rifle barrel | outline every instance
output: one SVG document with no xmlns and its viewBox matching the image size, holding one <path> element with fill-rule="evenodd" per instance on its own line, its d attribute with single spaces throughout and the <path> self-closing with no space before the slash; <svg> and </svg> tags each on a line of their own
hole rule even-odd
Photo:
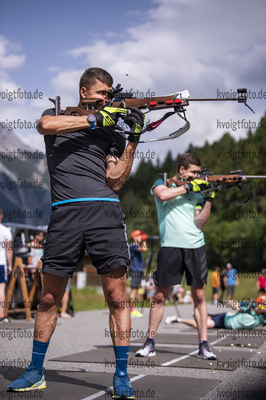
<svg viewBox="0 0 266 400">
<path fill-rule="evenodd" d="M 238 100 L 242 101 L 247 99 L 243 97 L 244 98 L 238 97 L 240 98 L 236 97 L 232 97 L 234 98 L 188 98 L 185 100 L 192 101 L 240 101 Z"/>
<path fill-rule="evenodd" d="M 250 175 L 243 175 L 243 177 L 248 178 L 266 178 L 266 176 L 262 176 Z"/>
</svg>

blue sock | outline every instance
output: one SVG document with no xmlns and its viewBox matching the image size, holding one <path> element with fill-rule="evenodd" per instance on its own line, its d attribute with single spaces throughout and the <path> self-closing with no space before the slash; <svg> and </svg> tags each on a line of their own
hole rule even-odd
<svg viewBox="0 0 266 400">
<path fill-rule="evenodd" d="M 116 360 L 116 367 L 115 374 L 119 376 L 123 376 L 127 375 L 127 365 L 129 350 L 129 346 L 113 346 L 115 354 Z"/>
<path fill-rule="evenodd" d="M 44 360 L 49 344 L 49 342 L 44 342 L 36 341 L 34 338 L 33 343 L 32 358 L 30 366 L 32 366 L 36 369 L 42 374 L 43 372 L 43 366 Z"/>
</svg>

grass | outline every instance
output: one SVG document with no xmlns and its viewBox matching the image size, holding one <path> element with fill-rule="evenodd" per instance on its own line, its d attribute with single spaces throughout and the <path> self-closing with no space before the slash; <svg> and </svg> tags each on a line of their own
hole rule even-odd
<svg viewBox="0 0 266 400">
<path fill-rule="evenodd" d="M 77 311 L 98 310 L 107 308 L 103 294 L 97 292 L 97 287 L 87 286 L 83 289 L 78 290 L 75 286 L 71 286 L 71 288 L 73 299 L 74 310 Z M 254 273 L 252 277 L 239 277 L 239 285 L 236 287 L 235 292 L 234 300 L 246 300 L 251 298 L 256 299 L 258 295 L 256 288 L 256 277 L 258 274 Z M 206 298 L 207 302 L 210 302 L 212 293 L 210 276 L 212 271 L 209 271 L 208 280 L 206 288 Z M 184 285 L 185 291 L 190 289 L 190 286 Z"/>
<path fill-rule="evenodd" d="M 72 291 L 74 310 L 77 311 L 98 310 L 107 308 L 105 305 L 105 301 L 104 296 L 97 291 L 97 287 L 87 286 L 84 288 L 79 290 L 75 287 L 71 286 L 71 293 Z"/>
</svg>

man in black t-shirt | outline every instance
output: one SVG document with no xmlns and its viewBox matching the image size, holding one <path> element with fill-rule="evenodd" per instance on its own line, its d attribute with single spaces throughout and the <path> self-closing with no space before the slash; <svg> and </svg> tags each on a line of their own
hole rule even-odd
<svg viewBox="0 0 266 400">
<path fill-rule="evenodd" d="M 110 313 L 110 329 L 116 357 L 116 368 L 113 382 L 114 390 L 114 398 L 134 399 L 134 393 L 127 375 L 127 361 L 129 349 L 130 316 L 126 296 L 126 270 L 130 262 L 122 211 L 117 193 L 127 179 L 131 170 L 140 132 L 144 124 L 144 116 L 138 109 L 132 109 L 130 114 L 126 109 L 108 107 L 108 91 L 112 88 L 113 80 L 109 73 L 99 68 L 90 68 L 81 75 L 79 91 L 80 95 L 79 107 L 85 109 L 84 100 L 99 100 L 99 110 L 93 116 L 77 116 L 55 115 L 55 109 L 46 110 L 38 123 L 38 132 L 44 136 L 51 187 L 52 210 L 42 258 L 44 286 L 40 305 L 36 316 L 32 359 L 31 364 L 24 375 L 9 385 L 7 390 L 16 391 L 46 388 L 43 372 L 44 357 L 56 324 L 58 307 L 64 294 L 68 279 L 72 276 L 77 264 L 83 257 L 85 250 L 90 254 L 93 263 L 101 277 L 103 289 Z M 125 149 L 125 139 L 113 130 L 120 116 L 124 116 L 124 121 L 130 128 L 129 141 Z"/>
</svg>

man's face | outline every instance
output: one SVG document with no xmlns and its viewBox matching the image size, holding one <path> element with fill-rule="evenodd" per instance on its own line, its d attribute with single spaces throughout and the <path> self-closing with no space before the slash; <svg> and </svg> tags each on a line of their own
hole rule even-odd
<svg viewBox="0 0 266 400">
<path fill-rule="evenodd" d="M 81 88 L 80 93 L 82 100 L 93 100 L 97 99 L 101 101 L 97 104 L 96 108 L 100 108 L 105 105 L 109 100 L 108 90 L 110 90 L 113 88 L 106 84 L 98 80 L 97 80 L 95 84 L 89 89 L 87 89 L 84 87 Z"/>
<path fill-rule="evenodd" d="M 192 164 L 189 164 L 188 168 L 186 170 L 183 165 L 180 167 L 179 176 L 183 178 L 187 178 L 188 180 L 192 180 L 196 178 L 201 169 L 201 166 L 197 166 Z"/>
</svg>

